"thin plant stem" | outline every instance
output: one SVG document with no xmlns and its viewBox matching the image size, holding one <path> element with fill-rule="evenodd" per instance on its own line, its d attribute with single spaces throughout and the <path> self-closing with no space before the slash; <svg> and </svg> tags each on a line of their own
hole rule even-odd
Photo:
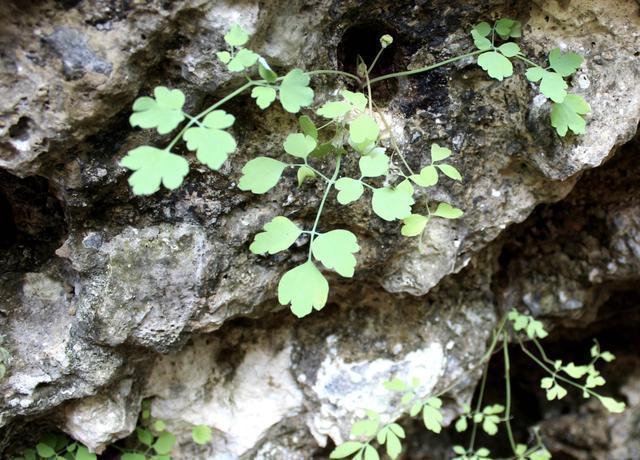
<svg viewBox="0 0 640 460">
<path fill-rule="evenodd" d="M 505 422 L 506 429 L 510 444 L 515 455 L 516 451 L 516 445 L 513 434 L 511 424 L 511 393 L 510 370 L 510 360 L 508 348 L 508 337 L 506 333 L 503 333 L 503 351 L 505 371 Z"/>
<path fill-rule="evenodd" d="M 346 77 L 357 81 L 360 85 L 362 84 L 361 79 L 357 76 L 353 74 L 347 72 L 335 70 L 316 70 L 314 71 L 305 72 L 305 74 L 310 76 L 323 75 L 337 75 Z M 279 80 L 284 77 L 282 77 L 277 80 Z"/>
<path fill-rule="evenodd" d="M 179 140 L 189 127 L 191 127 L 196 121 L 225 103 L 239 95 L 246 90 L 253 86 L 257 84 L 256 80 L 251 82 L 248 82 L 223 98 L 206 109 L 194 117 L 190 117 L 190 120 L 182 129 L 173 139 L 170 143 L 165 149 L 166 151 L 170 151 L 176 143 Z"/>
<path fill-rule="evenodd" d="M 386 130 L 388 131 L 390 138 L 392 146 L 395 152 L 397 152 L 401 159 L 404 165 L 407 169 L 411 175 L 415 174 L 412 169 L 409 165 L 401 151 L 397 143 L 389 124 L 387 123 L 386 119 L 378 107 L 374 104 L 374 105 Z"/>
<path fill-rule="evenodd" d="M 381 47 L 374 59 L 367 70 L 367 74 L 371 72 L 378 60 L 383 52 L 385 48 L 383 47 Z"/>
<path fill-rule="evenodd" d="M 476 404 L 475 413 L 480 412 L 482 406 L 488 373 L 489 361 L 487 361 L 484 367 L 485 367 L 481 383 L 479 395 Z M 477 432 L 478 425 L 474 420 L 473 424 L 472 431 L 469 444 L 469 451 L 473 451 L 475 443 Z"/>
<path fill-rule="evenodd" d="M 374 78 L 369 81 L 372 84 L 388 79 L 402 77 L 421 73 L 429 71 L 445 65 L 459 61 L 469 57 L 475 56 L 484 52 L 484 51 L 479 50 L 472 52 L 468 53 L 452 58 L 427 66 L 416 69 L 393 73 Z"/>
<path fill-rule="evenodd" d="M 340 170 L 341 156 L 337 155 L 336 164 L 334 172 L 332 177 L 328 183 L 326 187 L 318 209 L 312 230 L 311 229 L 312 235 L 310 241 L 310 245 L 309 249 L 308 260 L 311 261 L 312 255 L 311 247 L 317 233 L 316 231 L 318 226 L 323 209 L 329 193 L 337 178 Z"/>
</svg>

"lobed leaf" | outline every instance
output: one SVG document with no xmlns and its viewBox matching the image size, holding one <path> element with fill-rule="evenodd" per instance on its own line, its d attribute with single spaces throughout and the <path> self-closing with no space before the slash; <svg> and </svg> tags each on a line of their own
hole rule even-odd
<svg viewBox="0 0 640 460">
<path fill-rule="evenodd" d="M 302 234 L 302 230 L 294 223 L 284 216 L 276 216 L 271 221 L 264 225 L 264 232 L 258 233 L 255 237 L 253 242 L 250 247 L 250 251 L 255 254 L 263 254 L 267 253 L 272 254 L 288 249 L 298 238 Z"/>
<path fill-rule="evenodd" d="M 443 147 L 439 146 L 438 144 L 434 143 L 431 147 L 431 162 L 435 162 L 443 160 L 449 157 L 452 153 L 450 149 Z"/>
<path fill-rule="evenodd" d="M 381 148 L 375 148 L 369 154 L 361 156 L 359 163 L 359 168 L 363 177 L 375 177 L 387 174 L 389 169 L 389 157 L 385 154 L 385 150 Z"/>
<path fill-rule="evenodd" d="M 152 128 L 156 128 L 159 134 L 167 134 L 177 127 L 185 118 L 182 110 L 185 100 L 184 94 L 178 89 L 171 90 L 162 86 L 154 88 L 154 93 L 155 99 L 150 97 L 141 97 L 136 100 L 133 105 L 133 113 L 130 117 L 130 123 L 132 127 L 138 126 L 145 129 Z"/>
<path fill-rule="evenodd" d="M 317 268 L 313 262 L 308 261 L 286 272 L 281 279 L 278 286 L 278 299 L 281 305 L 286 305 L 291 304 L 291 310 L 296 316 L 300 318 L 309 314 L 313 309 L 320 310 L 325 306 L 327 300 L 329 288 L 327 280 Z"/>
<path fill-rule="evenodd" d="M 258 107 L 264 110 L 270 106 L 276 98 L 277 94 L 276 90 L 271 87 L 267 87 L 259 86 L 252 89 L 251 96 L 252 98 L 256 99 L 256 103 Z"/>
<path fill-rule="evenodd" d="M 584 60 L 579 54 L 572 52 L 565 53 L 563 54 L 559 48 L 554 48 L 549 55 L 549 59 L 550 67 L 563 77 L 567 77 L 575 73 L 582 64 Z"/>
<path fill-rule="evenodd" d="M 359 199 L 362 195 L 364 191 L 364 187 L 360 181 L 352 178 L 343 177 L 337 180 L 335 184 L 335 187 L 339 192 L 337 196 L 337 199 L 340 204 L 345 205 L 355 201 Z"/>
<path fill-rule="evenodd" d="M 349 278 L 353 276 L 356 263 L 356 258 L 352 255 L 360 250 L 356 237 L 353 233 L 346 230 L 333 230 L 322 234 L 313 239 L 311 246 L 313 256 L 321 262 L 328 269 L 334 270 L 344 277 Z"/>
<path fill-rule="evenodd" d="M 379 128 L 375 120 L 369 114 L 362 114 L 349 123 L 349 127 L 350 139 L 354 144 L 358 144 L 375 142 L 379 135 Z"/>
<path fill-rule="evenodd" d="M 310 153 L 314 151 L 317 145 L 316 141 L 313 137 L 300 133 L 296 133 L 294 134 L 289 134 L 284 143 L 284 150 L 289 154 L 297 158 L 306 159 Z"/>
<path fill-rule="evenodd" d="M 403 220 L 403 226 L 401 230 L 401 235 L 408 237 L 412 237 L 420 235 L 424 230 L 430 218 L 419 214 L 413 214 Z"/>
<path fill-rule="evenodd" d="M 353 454 L 364 447 L 364 443 L 350 441 L 339 445 L 331 452 L 330 457 L 332 459 L 338 459 L 345 458 Z"/>
<path fill-rule="evenodd" d="M 462 210 L 454 207 L 447 203 L 439 203 L 437 209 L 431 214 L 434 216 L 440 217 L 448 219 L 458 219 L 464 214 Z"/>
<path fill-rule="evenodd" d="M 413 196 L 404 189 L 399 187 L 395 188 L 387 187 L 375 189 L 373 192 L 372 203 L 373 211 L 380 217 L 387 221 L 392 221 L 398 219 L 403 219 L 407 217 L 411 214 L 411 207 L 414 203 Z"/>
<path fill-rule="evenodd" d="M 120 161 L 121 166 L 134 171 L 128 181 L 131 186 L 135 195 L 151 195 L 160 189 L 160 184 L 164 185 L 168 189 L 173 190 L 179 187 L 182 183 L 189 170 L 189 166 L 187 160 L 182 157 L 169 152 L 165 150 L 161 150 L 150 146 L 140 146 L 128 152 L 126 156 Z"/>
<path fill-rule="evenodd" d="M 227 65 L 228 70 L 232 72 L 241 72 L 255 65 L 258 60 L 260 56 L 252 51 L 247 49 L 241 49 L 230 61 Z"/>
<path fill-rule="evenodd" d="M 281 161 L 266 157 L 258 157 L 246 163 L 242 170 L 243 175 L 241 177 L 238 186 L 243 191 L 250 191 L 256 194 L 261 194 L 265 193 L 276 185 L 287 165 Z"/>
<path fill-rule="evenodd" d="M 568 94 L 562 103 L 554 103 L 552 107 L 551 116 L 551 123 L 561 137 L 564 137 L 569 129 L 576 134 L 584 134 L 586 130 L 586 122 L 583 116 L 590 112 L 590 106 L 582 97 L 576 94 Z"/>
<path fill-rule="evenodd" d="M 477 61 L 478 65 L 486 71 L 489 75 L 491 77 L 501 81 L 506 77 L 513 75 L 513 67 L 509 59 L 508 59 L 503 55 L 495 51 L 489 51 L 478 56 Z"/>
<path fill-rule="evenodd" d="M 280 96 L 280 101 L 284 109 L 291 113 L 297 113 L 301 107 L 308 107 L 313 103 L 314 95 L 313 90 L 309 87 L 310 77 L 300 69 L 293 69 L 284 77 L 279 88 Z"/>
<path fill-rule="evenodd" d="M 430 165 L 423 168 L 422 169 L 419 174 L 410 175 L 410 179 L 418 185 L 424 187 L 429 187 L 438 184 L 438 173 L 436 168 L 434 165 Z"/>
<path fill-rule="evenodd" d="M 231 46 L 240 46 L 244 45 L 248 41 L 249 37 L 248 33 L 238 24 L 234 24 L 230 29 L 224 36 L 225 42 Z"/>
</svg>

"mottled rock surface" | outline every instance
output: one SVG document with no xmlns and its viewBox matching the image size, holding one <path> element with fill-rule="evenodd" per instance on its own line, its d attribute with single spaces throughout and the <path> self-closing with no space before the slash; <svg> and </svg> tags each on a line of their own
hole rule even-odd
<svg viewBox="0 0 640 460">
<path fill-rule="evenodd" d="M 2 446 L 46 423 L 58 427 L 97 451 L 133 431 L 142 398 L 151 398 L 153 415 L 164 419 L 180 439 L 174 459 L 277 459 L 326 458 L 332 445 L 346 439 L 351 421 L 369 407 L 390 420 L 399 416 L 397 401 L 380 384 L 391 376 L 419 377 L 424 396 L 460 382 L 445 404 L 447 423 L 471 396 L 479 375 L 477 364 L 499 315 L 511 307 L 524 307 L 558 329 L 550 339 L 559 352 L 583 348 L 594 333 L 621 357 L 611 372 L 616 390 L 631 408 L 624 416 L 606 416 L 578 400 L 529 412 L 523 430 L 538 423 L 552 452 L 571 458 L 639 458 L 637 337 L 640 270 L 640 172 L 634 138 L 640 117 L 640 7 L 635 0 L 492 1 L 346 1 L 62 0 L 10 1 L 0 10 L 0 270 L 0 333 L 11 356 L 8 375 L 0 381 Z M 182 189 L 145 198 L 133 198 L 118 162 L 129 149 L 142 143 L 163 146 L 167 138 L 129 128 L 128 117 L 132 101 L 160 84 L 180 88 L 188 95 L 187 110 L 197 112 L 242 83 L 224 71 L 214 56 L 230 23 L 238 22 L 254 34 L 249 45 L 281 70 L 293 67 L 350 69 L 358 53 L 369 57 L 381 33 L 391 33 L 397 39 L 380 66 L 384 73 L 419 67 L 473 49 L 467 31 L 474 22 L 501 16 L 515 17 L 525 23 L 522 47 L 540 63 L 553 46 L 583 54 L 586 60 L 571 84 L 592 106 L 587 135 L 559 139 L 548 124 L 548 107 L 521 73 L 502 84 L 490 79 L 470 59 L 432 73 L 385 83 L 373 90 L 412 167 L 425 163 L 431 142 L 452 146 L 464 183 L 438 185 L 428 199 L 449 201 L 467 212 L 462 220 L 431 222 L 421 244 L 399 237 L 399 225 L 379 221 L 364 201 L 345 208 L 331 200 L 324 212 L 322 228 L 346 228 L 357 234 L 362 248 L 354 280 L 331 279 L 332 295 L 325 310 L 299 321 L 277 304 L 275 291 L 280 274 L 306 257 L 304 248 L 264 258 L 249 254 L 248 244 L 266 222 L 279 213 L 301 223 L 311 221 L 323 190 L 313 182 L 296 191 L 291 173 L 267 196 L 256 197 L 237 191 L 241 164 L 257 154 L 280 151 L 283 138 L 295 128 L 296 119 L 276 107 L 262 113 L 247 96 L 224 107 L 242 121 L 234 126 L 239 152 L 217 173 L 195 164 Z M 449 438 L 432 439 L 418 430 L 404 458 L 446 458 Z M 206 424 L 214 430 L 213 444 L 199 448 L 188 441 L 191 424 Z M 318 100 L 326 99 L 347 82 L 322 77 L 313 81 Z M 532 404 L 527 392 L 539 384 L 522 370 L 520 403 Z"/>
</svg>

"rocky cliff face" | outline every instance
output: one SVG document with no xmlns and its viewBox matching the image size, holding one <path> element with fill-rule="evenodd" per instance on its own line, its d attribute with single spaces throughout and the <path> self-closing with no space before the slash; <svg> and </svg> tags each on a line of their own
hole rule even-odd
<svg viewBox="0 0 640 460">
<path fill-rule="evenodd" d="M 558 405 L 536 405 L 530 393 L 539 384 L 524 366 L 517 376 L 526 424 L 540 424 L 551 451 L 569 458 L 639 458 L 640 368 L 638 346 L 640 259 L 640 172 L 634 139 L 640 116 L 640 6 L 634 0 L 464 1 L 278 1 L 120 0 L 10 1 L 0 12 L 0 261 L 0 329 L 11 358 L 8 375 L 0 382 L 0 423 L 5 446 L 48 422 L 98 451 L 134 430 L 142 398 L 151 398 L 153 414 L 167 421 L 180 440 L 174 459 L 326 458 L 329 446 L 345 439 L 350 424 L 363 408 L 376 409 L 392 419 L 400 414 L 381 382 L 391 376 L 420 376 L 422 395 L 461 380 L 446 406 L 450 419 L 471 396 L 479 374 L 474 368 L 500 313 L 514 306 L 524 307 L 556 329 L 551 341 L 560 353 L 580 349 L 594 333 L 620 356 L 610 377 L 630 407 L 624 416 L 604 416 L 599 409 L 574 400 Z M 347 228 L 358 235 L 362 247 L 353 281 L 334 280 L 330 306 L 299 321 L 278 305 L 274 291 L 281 273 L 305 257 L 302 250 L 278 257 L 256 257 L 247 250 L 252 237 L 271 217 L 282 213 L 300 220 L 311 219 L 322 190 L 307 184 L 293 201 L 290 180 L 262 198 L 238 191 L 239 166 L 258 153 L 281 150 L 282 139 L 295 127 L 295 119 L 276 107 L 263 112 L 243 98 L 225 108 L 242 121 L 234 127 L 239 152 L 218 174 L 196 165 L 182 189 L 134 199 L 118 161 L 132 146 L 165 142 L 160 136 L 131 129 L 127 121 L 132 100 L 159 84 L 180 88 L 188 95 L 189 110 L 196 112 L 238 85 L 213 58 L 230 23 L 238 22 L 253 33 L 251 45 L 278 68 L 349 68 L 357 54 L 369 56 L 383 32 L 397 39 L 381 70 L 386 73 L 424 65 L 471 48 L 467 30 L 477 21 L 501 16 L 517 18 L 525 24 L 523 46 L 542 61 L 545 51 L 557 46 L 581 53 L 587 59 L 572 84 L 592 105 L 587 135 L 559 139 L 548 126 L 546 108 L 523 76 L 499 85 L 469 61 L 444 70 L 391 82 L 375 90 L 410 162 L 419 166 L 433 141 L 452 146 L 465 183 L 436 188 L 433 199 L 450 201 L 467 212 L 461 221 L 431 223 L 422 244 L 399 237 L 399 225 L 383 223 L 364 206 L 326 209 L 326 225 Z M 447 436 L 432 440 L 417 429 L 405 458 L 443 458 Z M 188 442 L 190 424 L 206 424 L 214 429 L 213 444 L 200 448 Z M 323 77 L 312 82 L 320 99 L 327 96 L 344 82 Z"/>
</svg>

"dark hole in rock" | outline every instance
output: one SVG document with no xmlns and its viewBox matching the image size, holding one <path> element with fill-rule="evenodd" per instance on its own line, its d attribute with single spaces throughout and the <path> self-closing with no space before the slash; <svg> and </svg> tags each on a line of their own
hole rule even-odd
<svg viewBox="0 0 640 460">
<path fill-rule="evenodd" d="M 60 246 L 67 234 L 67 228 L 61 203 L 52 193 L 47 180 L 40 177 L 29 177 L 22 179 L 12 175 L 4 171 L 0 171 L 0 217 L 3 223 L 0 227 L 0 259 L 17 263 L 21 266 L 29 259 L 33 263 L 42 262 L 53 256 L 55 249 Z"/>
<path fill-rule="evenodd" d="M 371 65 L 381 48 L 380 37 L 386 34 L 390 35 L 394 38 L 394 42 L 384 50 L 371 72 L 370 77 L 373 78 L 398 71 L 396 64 L 401 57 L 399 51 L 398 34 L 389 26 L 379 21 L 373 21 L 354 25 L 347 29 L 343 35 L 338 47 L 337 53 L 339 68 L 346 72 L 357 74 L 358 56 L 362 57 L 367 66 Z M 379 104 L 388 102 L 398 91 L 398 83 L 395 78 L 372 84 L 372 96 L 375 102 Z"/>
<path fill-rule="evenodd" d="M 9 134 L 12 139 L 20 140 L 23 141 L 29 139 L 29 132 L 33 123 L 31 118 L 22 116 L 15 125 L 11 126 L 9 130 Z"/>
</svg>

